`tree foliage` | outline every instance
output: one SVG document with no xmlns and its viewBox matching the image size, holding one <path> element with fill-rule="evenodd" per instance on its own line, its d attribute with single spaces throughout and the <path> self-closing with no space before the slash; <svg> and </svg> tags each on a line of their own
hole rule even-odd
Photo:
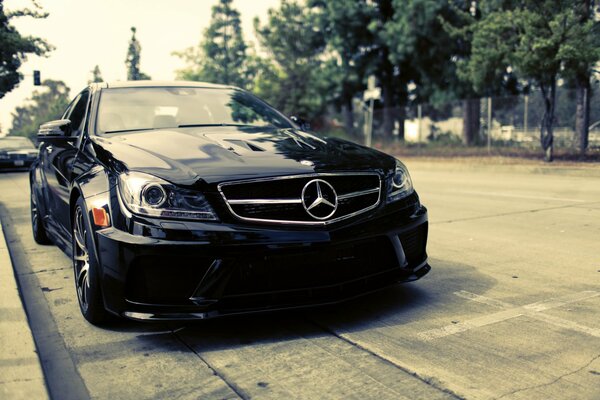
<svg viewBox="0 0 600 400">
<path fill-rule="evenodd" d="M 10 23 L 11 19 L 21 17 L 45 18 L 49 15 L 41 11 L 40 7 L 34 1 L 35 10 L 27 9 L 23 9 L 10 12 L 5 12 L 2 0 L 0 0 L 0 99 L 9 92 L 22 80 L 23 76 L 18 71 L 28 54 L 34 54 L 40 56 L 45 56 L 54 48 L 44 40 L 40 38 L 31 36 L 22 36 Z"/>
<path fill-rule="evenodd" d="M 221 0 L 212 9 L 211 23 L 204 33 L 204 38 L 199 46 L 189 48 L 181 52 L 175 52 L 174 54 L 185 60 L 189 66 L 177 72 L 177 78 L 186 80 L 204 81 L 241 87 L 247 87 L 249 80 L 247 76 L 253 73 L 248 67 L 247 52 L 247 46 L 243 38 L 239 12 L 232 5 L 232 0 Z"/>
<path fill-rule="evenodd" d="M 483 8 L 488 7 L 490 12 L 482 18 L 471 23 L 468 30 L 472 33 L 471 56 L 463 65 L 462 73 L 478 91 L 490 87 L 490 81 L 501 81 L 506 79 L 506 74 L 514 74 L 524 80 L 531 82 L 540 88 L 545 108 L 541 123 L 540 141 L 547 160 L 552 161 L 553 141 L 553 126 L 555 121 L 556 91 L 559 79 L 568 77 L 577 70 L 573 66 L 582 65 L 588 68 L 600 59 L 599 34 L 597 24 L 591 20 L 583 21 L 576 12 L 581 0 L 525 0 L 518 3 L 493 1 L 482 2 Z"/>
<path fill-rule="evenodd" d="M 443 101 L 448 101 L 446 96 L 451 90 L 458 91 L 455 84 L 456 80 L 454 64 L 449 61 L 454 53 L 458 51 L 456 43 L 449 33 L 443 27 L 442 19 L 454 19 L 453 14 L 454 9 L 448 3 L 435 0 L 394 0 L 393 5 L 400 12 L 395 12 L 392 20 L 386 25 L 384 36 L 390 50 L 390 57 L 392 61 L 399 69 L 398 73 L 404 85 L 411 82 L 415 83 L 413 96 L 416 102 L 433 101 L 434 105 L 440 96 Z"/>
<path fill-rule="evenodd" d="M 16 136 L 23 136 L 33 138 L 36 136 L 39 126 L 46 122 L 60 118 L 70 101 L 69 93 L 70 91 L 63 81 L 45 80 L 42 84 L 43 89 L 34 91 L 31 98 L 27 100 L 26 104 L 16 108 L 12 115 L 12 127 L 9 131 L 9 135 Z"/>
<path fill-rule="evenodd" d="M 125 60 L 127 71 L 127 80 L 144 80 L 151 79 L 149 75 L 146 74 L 140 70 L 141 46 L 136 37 L 136 28 L 131 26 L 132 35 L 129 44 L 127 55 Z"/>
<path fill-rule="evenodd" d="M 327 75 L 331 81 L 333 91 L 329 92 L 333 102 L 342 111 L 346 131 L 351 134 L 354 130 L 353 99 L 362 93 L 367 88 L 365 84 L 369 60 L 368 53 L 364 51 L 372 42 L 372 34 L 368 27 L 373 15 L 372 7 L 365 1 L 347 0 L 311 0 L 308 4 L 320 10 L 315 18 L 324 34 L 327 45 L 325 52 L 330 56 L 326 65 Z"/>
<path fill-rule="evenodd" d="M 325 64 L 322 58 L 326 43 L 323 34 L 317 21 L 317 10 L 295 1 L 282 0 L 279 9 L 269 9 L 267 20 L 264 24 L 255 18 L 255 28 L 261 47 L 268 53 L 269 59 L 260 61 L 254 91 L 288 115 L 292 114 L 313 120 L 325 111 L 330 86 L 325 76 Z"/>
</svg>

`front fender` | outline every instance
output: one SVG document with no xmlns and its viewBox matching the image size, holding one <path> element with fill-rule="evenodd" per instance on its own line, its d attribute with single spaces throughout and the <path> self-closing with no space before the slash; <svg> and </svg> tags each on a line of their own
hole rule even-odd
<svg viewBox="0 0 600 400">
<path fill-rule="evenodd" d="M 97 208 L 104 208 L 111 216 L 110 197 L 111 180 L 104 167 L 98 165 L 76 178 L 72 183 L 70 193 L 70 224 L 72 224 L 72 218 L 74 209 L 78 198 L 83 197 L 86 209 L 84 211 L 88 216 L 94 234 L 92 236 L 95 246 L 95 232 L 98 228 L 93 223 L 92 209 Z"/>
<path fill-rule="evenodd" d="M 39 160 L 36 160 L 31 166 L 29 172 L 29 177 L 31 194 L 35 196 L 36 201 L 39 212 L 42 217 L 48 215 L 47 208 L 43 194 L 43 183 L 41 177 L 41 173 L 39 165 Z"/>
</svg>

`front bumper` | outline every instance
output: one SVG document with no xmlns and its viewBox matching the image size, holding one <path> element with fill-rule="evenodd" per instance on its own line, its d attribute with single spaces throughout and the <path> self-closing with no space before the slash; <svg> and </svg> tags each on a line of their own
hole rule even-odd
<svg viewBox="0 0 600 400">
<path fill-rule="evenodd" d="M 9 158 L 11 159 L 0 159 L 0 168 L 29 168 L 31 165 L 35 160 L 34 158 L 32 159 L 15 159 Z"/>
<path fill-rule="evenodd" d="M 137 320 L 179 320 L 202 319 L 223 315 L 331 304 L 350 299 L 395 283 L 417 280 L 429 271 L 425 246 L 427 238 L 427 209 L 419 205 L 407 213 L 406 209 L 371 217 L 336 228 L 292 230 L 279 227 L 217 224 L 162 222 L 160 228 L 142 229 L 134 235 L 114 228 L 97 231 L 98 258 L 101 265 L 102 285 L 106 308 L 113 313 Z"/>
</svg>

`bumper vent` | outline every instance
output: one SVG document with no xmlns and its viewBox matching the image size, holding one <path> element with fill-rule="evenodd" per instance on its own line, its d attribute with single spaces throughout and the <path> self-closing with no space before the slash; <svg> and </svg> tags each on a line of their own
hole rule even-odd
<svg viewBox="0 0 600 400">
<path fill-rule="evenodd" d="M 426 257 L 426 243 L 428 231 L 428 224 L 424 223 L 413 229 L 399 235 L 399 238 L 404 251 L 405 255 L 410 267 L 414 267 L 424 260 Z"/>
</svg>

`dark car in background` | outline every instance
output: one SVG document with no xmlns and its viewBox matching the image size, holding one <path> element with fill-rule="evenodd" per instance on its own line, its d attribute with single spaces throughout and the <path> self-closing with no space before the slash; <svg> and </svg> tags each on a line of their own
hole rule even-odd
<svg viewBox="0 0 600 400">
<path fill-rule="evenodd" d="M 428 230 L 427 211 L 420 202 L 405 165 L 393 157 L 342 139 L 320 138 L 302 130 L 293 121 L 254 96 L 238 88 L 194 82 L 133 82 L 93 84 L 78 94 L 60 119 L 39 127 L 40 155 L 30 171 L 32 228 L 37 243 L 54 242 L 72 256 L 79 305 L 85 319 L 97 325 L 113 314 L 139 320 L 203 319 L 214 316 L 334 303 L 400 282 L 416 280 L 428 272 L 426 244 Z"/>
<path fill-rule="evenodd" d="M 9 137 L 0 137 L 0 168 L 27 168 L 37 159 L 38 151 L 32 142 L 32 141 L 27 138 L 21 137 Z"/>
</svg>

